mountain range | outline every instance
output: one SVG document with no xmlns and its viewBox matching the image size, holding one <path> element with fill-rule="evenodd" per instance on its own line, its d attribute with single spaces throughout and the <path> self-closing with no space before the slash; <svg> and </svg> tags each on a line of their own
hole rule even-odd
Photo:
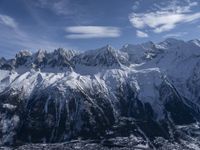
<svg viewBox="0 0 200 150">
<path fill-rule="evenodd" d="M 171 38 L 159 43 L 149 42 L 135 45 L 129 44 L 125 45 L 120 49 L 116 49 L 109 45 L 103 47 L 95 50 L 91 50 L 82 52 L 60 48 L 50 52 L 44 50 L 40 50 L 34 53 L 24 50 L 16 54 L 15 58 L 11 59 L 0 58 L 0 145 L 5 148 L 28 149 L 41 149 L 45 147 L 48 149 L 54 149 L 58 147 L 61 149 L 68 148 L 75 149 L 79 146 L 80 149 L 107 149 L 111 147 L 114 149 L 132 149 L 136 148 L 141 149 L 200 149 L 200 127 L 199 123 L 200 119 L 200 40 L 183 41 Z"/>
</svg>

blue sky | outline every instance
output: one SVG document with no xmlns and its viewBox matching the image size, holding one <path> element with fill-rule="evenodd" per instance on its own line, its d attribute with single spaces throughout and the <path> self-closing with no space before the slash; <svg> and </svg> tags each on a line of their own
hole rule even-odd
<svg viewBox="0 0 200 150">
<path fill-rule="evenodd" d="M 128 43 L 133 44 L 145 42 L 150 40 L 155 42 L 165 40 L 163 39 L 172 37 L 187 40 L 200 38 L 200 0 L 0 0 L 0 56 L 8 57 L 13 57 L 17 51 L 25 49 L 33 51 L 40 49 L 53 50 L 59 47 L 70 49 L 85 50 L 97 48 L 109 44 L 119 49 L 123 45 Z"/>
</svg>

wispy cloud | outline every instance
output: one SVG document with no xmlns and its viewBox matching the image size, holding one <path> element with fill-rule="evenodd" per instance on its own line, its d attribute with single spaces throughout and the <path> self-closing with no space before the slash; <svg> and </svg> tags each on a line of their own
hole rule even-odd
<svg viewBox="0 0 200 150">
<path fill-rule="evenodd" d="M 134 11 L 138 9 L 140 4 L 140 0 L 136 0 L 138 1 L 135 1 L 132 8 Z"/>
<path fill-rule="evenodd" d="M 1 14 L 0 15 L 0 24 L 1 24 L 14 29 L 17 28 L 17 24 L 14 19 L 9 16 Z"/>
<path fill-rule="evenodd" d="M 121 32 L 119 28 L 118 27 L 104 26 L 73 26 L 69 27 L 67 27 L 66 26 L 65 31 L 71 34 L 66 35 L 66 38 L 71 39 L 80 39 L 97 38 L 115 38 L 120 36 L 121 34 Z"/>
<path fill-rule="evenodd" d="M 162 37 L 165 38 L 175 38 L 184 36 L 188 34 L 187 32 L 179 32 L 175 33 L 171 33 L 167 34 L 164 36 Z"/>
<path fill-rule="evenodd" d="M 36 3 L 35 3 L 38 7 L 51 9 L 54 12 L 59 15 L 69 15 L 74 13 L 75 9 L 72 10 L 71 7 L 70 0 L 36 0 Z"/>
<path fill-rule="evenodd" d="M 173 1 L 168 5 L 167 6 L 153 5 L 157 8 L 152 11 L 145 13 L 131 13 L 129 16 L 129 20 L 134 27 L 138 29 L 140 29 L 149 28 L 151 32 L 152 31 L 156 33 L 159 33 L 172 30 L 173 29 L 179 24 L 184 23 L 188 23 L 200 19 L 200 12 L 192 12 L 192 7 L 196 6 L 199 4 L 196 2 L 191 2 L 190 0 L 186 0 L 186 4 L 188 5 L 181 6 L 178 2 L 177 0 Z"/>
<path fill-rule="evenodd" d="M 154 4 L 155 8 L 155 10 L 166 11 L 170 12 L 168 11 L 170 11 L 178 13 L 187 13 L 192 12 L 192 7 L 194 7 L 198 5 L 198 2 L 189 0 L 171 0 L 170 3 L 166 4 L 167 3 L 161 3 L 161 5 L 160 5 L 156 3 Z"/>
<path fill-rule="evenodd" d="M 147 38 L 148 36 L 148 34 L 144 32 L 137 30 L 136 33 L 137 36 L 141 38 Z"/>
<path fill-rule="evenodd" d="M 1 40 L 5 39 L 9 39 L 7 40 L 12 39 L 23 38 L 27 38 L 26 34 L 22 31 L 19 28 L 18 24 L 16 20 L 10 16 L 4 14 L 0 14 L 0 29 L 1 35 L 0 33 Z"/>
<path fill-rule="evenodd" d="M 41 10 L 46 10 L 50 11 L 55 15 L 59 17 L 62 17 L 66 19 L 71 20 L 69 21 L 74 23 L 72 24 L 81 25 L 79 24 L 84 25 L 93 23 L 95 19 L 98 19 L 92 16 L 94 15 L 90 13 L 90 9 L 87 4 L 89 2 L 84 2 L 77 0 L 33 0 L 29 0 L 29 3 L 31 3 L 38 8 L 43 9 Z"/>
<path fill-rule="evenodd" d="M 61 43 L 42 38 L 38 38 L 24 32 L 19 23 L 12 17 L 4 14 L 0 14 L 0 47 L 5 49 L 0 51 L 0 56 L 7 56 L 12 55 L 17 51 L 21 49 L 23 49 L 36 50 L 42 48 L 40 49 L 52 50 L 59 47 L 66 47 L 67 45 L 68 49 L 70 47 L 66 44 Z"/>
</svg>

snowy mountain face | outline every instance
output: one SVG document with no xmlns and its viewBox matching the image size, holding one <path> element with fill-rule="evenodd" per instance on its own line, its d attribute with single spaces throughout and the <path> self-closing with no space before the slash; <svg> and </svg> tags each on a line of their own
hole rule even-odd
<svg viewBox="0 0 200 150">
<path fill-rule="evenodd" d="M 58 49 L 52 52 L 40 50 L 33 54 L 28 51 L 22 51 L 18 53 L 14 59 L 7 60 L 4 58 L 0 58 L 0 145 L 22 145 L 26 143 L 47 143 L 64 142 L 79 139 L 85 140 L 104 141 L 103 145 L 116 147 L 120 146 L 130 148 L 153 149 L 194 149 L 200 147 L 199 139 L 200 101 L 200 40 L 194 40 L 186 42 L 174 39 L 168 39 L 160 43 L 156 43 L 150 42 L 138 45 L 125 45 L 119 51 L 110 46 L 106 46 L 102 48 L 81 53 L 71 50 Z M 49 145 L 48 150 L 56 145 Z M 99 146 L 98 142 L 92 146 Z M 75 146 L 77 141 L 71 146 Z M 27 145 L 27 149 L 32 147 Z M 18 148 L 23 150 L 23 146 Z"/>
<path fill-rule="evenodd" d="M 74 60 L 75 63 L 78 64 L 89 66 L 107 66 L 105 67 L 114 66 L 119 66 L 119 68 L 121 64 L 124 65 L 128 65 L 129 63 L 128 61 L 128 57 L 127 53 L 120 52 L 119 50 L 115 50 L 115 49 L 108 45 L 104 47 L 99 49 L 95 50 L 88 51 L 75 57 Z"/>
</svg>

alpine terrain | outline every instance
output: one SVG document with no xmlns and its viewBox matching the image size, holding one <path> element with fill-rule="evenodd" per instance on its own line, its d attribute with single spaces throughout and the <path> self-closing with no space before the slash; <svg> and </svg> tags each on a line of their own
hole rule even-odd
<svg viewBox="0 0 200 150">
<path fill-rule="evenodd" d="M 159 43 L 148 42 L 136 45 L 125 45 L 120 49 L 115 49 L 109 45 L 98 49 L 82 52 L 71 50 L 67 50 L 60 48 L 50 52 L 43 50 L 33 53 L 26 51 L 21 51 L 12 59 L 0 58 L 0 144 L 2 149 L 34 150 L 35 149 L 64 149 L 68 150 L 79 149 L 145 149 L 170 149 L 200 150 L 200 40 L 183 41 L 171 38 Z"/>
</svg>

